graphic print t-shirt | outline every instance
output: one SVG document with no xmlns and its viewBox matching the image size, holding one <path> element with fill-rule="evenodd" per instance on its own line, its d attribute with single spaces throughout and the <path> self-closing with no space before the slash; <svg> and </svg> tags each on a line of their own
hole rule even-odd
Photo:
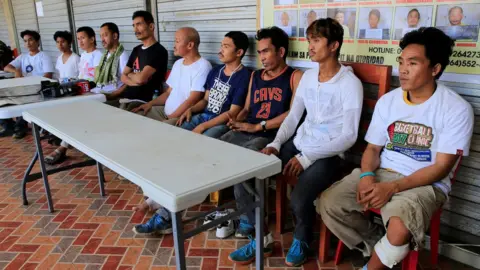
<svg viewBox="0 0 480 270">
<path fill-rule="evenodd" d="M 293 75 L 296 70 L 289 66 L 286 66 L 282 72 L 274 78 L 267 80 L 263 79 L 264 70 L 255 71 L 252 76 L 252 85 L 250 91 L 250 110 L 247 117 L 247 122 L 253 124 L 257 124 L 274 118 L 284 113 L 290 109 L 290 103 L 293 95 L 292 84 Z M 261 131 L 256 134 L 265 137 L 274 137 L 279 129 L 271 129 L 266 132 Z"/>
<path fill-rule="evenodd" d="M 234 73 L 230 76 L 225 76 L 224 69 L 225 65 L 219 65 L 211 70 L 207 78 L 204 89 L 209 90 L 208 103 L 204 112 L 210 115 L 219 115 L 230 110 L 231 104 L 243 107 L 246 99 L 250 78 L 251 72 L 248 68 L 244 67 Z"/>
<path fill-rule="evenodd" d="M 27 52 L 22 54 L 11 62 L 9 63 L 17 69 L 21 69 L 23 77 L 34 76 L 42 76 L 46 73 L 53 73 L 54 71 L 53 65 L 51 59 L 45 52 L 41 51 L 33 56 Z"/>
<path fill-rule="evenodd" d="M 428 100 L 421 104 L 411 104 L 408 100 L 406 92 L 399 88 L 385 95 L 377 102 L 371 124 L 365 137 L 366 141 L 375 145 L 384 146 L 381 156 L 380 167 L 393 170 L 407 176 L 419 170 L 435 163 L 437 152 L 467 156 L 473 131 L 473 111 L 471 105 L 455 92 L 443 85 L 438 84 L 436 91 Z M 450 181 L 455 167 L 449 176 L 434 184 L 446 194 L 450 193 L 451 185 Z"/>
<path fill-rule="evenodd" d="M 85 52 L 81 53 L 79 68 L 79 79 L 84 79 L 93 81 L 95 77 L 95 69 L 99 64 L 102 56 L 102 52 L 97 49 L 89 53 Z"/>
<path fill-rule="evenodd" d="M 130 99 L 137 99 L 149 102 L 152 98 L 154 91 L 158 89 L 161 94 L 163 91 L 163 83 L 165 80 L 165 75 L 167 70 L 168 58 L 168 51 L 158 42 L 144 49 L 142 45 L 140 45 L 134 48 L 128 61 L 127 66 L 132 69 L 134 73 L 142 72 L 146 66 L 150 66 L 156 70 L 154 74 L 150 78 L 146 84 L 138 86 L 128 86 L 122 94 L 122 97 Z"/>
</svg>

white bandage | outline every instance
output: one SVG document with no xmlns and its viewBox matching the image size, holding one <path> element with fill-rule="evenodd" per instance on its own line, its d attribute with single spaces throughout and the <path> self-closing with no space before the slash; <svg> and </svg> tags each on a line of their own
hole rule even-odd
<svg viewBox="0 0 480 270">
<path fill-rule="evenodd" d="M 384 265 L 390 268 L 402 261 L 408 254 L 410 250 L 409 247 L 409 243 L 402 246 L 393 246 L 388 240 L 386 235 L 378 241 L 374 248 L 376 253 L 381 261 Z"/>
</svg>

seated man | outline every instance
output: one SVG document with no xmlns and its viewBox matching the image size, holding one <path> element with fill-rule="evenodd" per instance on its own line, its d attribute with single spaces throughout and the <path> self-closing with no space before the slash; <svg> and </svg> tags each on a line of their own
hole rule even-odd
<svg viewBox="0 0 480 270">
<path fill-rule="evenodd" d="M 96 68 L 100 63 L 102 57 L 102 53 L 97 47 L 96 34 L 92 27 L 84 26 L 77 29 L 77 40 L 79 46 L 83 51 L 80 57 L 79 70 L 79 79 L 83 79 L 91 81 L 94 81 Z"/>
<path fill-rule="evenodd" d="M 90 91 L 96 93 L 110 93 L 117 90 L 123 90 L 126 86 L 121 82 L 120 78 L 128 60 L 128 54 L 124 49 L 123 45 L 119 41 L 120 33 L 117 25 L 113 23 L 109 22 L 103 24 L 100 29 L 100 34 L 103 46 L 105 50 L 100 60 L 98 65 L 95 69 L 94 81 L 98 86 Z M 66 142 L 62 141 L 60 146 L 52 154 L 45 156 L 45 162 L 51 165 L 63 162 L 66 157 L 66 153 L 69 146 Z"/>
<path fill-rule="evenodd" d="M 48 78 L 52 78 L 54 71 L 53 63 L 48 55 L 39 49 L 40 43 L 41 38 L 38 32 L 30 30 L 26 30 L 21 32 L 21 36 L 24 42 L 25 48 L 28 49 L 28 53 L 23 53 L 14 60 L 3 69 L 7 72 L 15 73 L 16 78 L 22 77 L 35 76 L 42 76 Z"/>
<path fill-rule="evenodd" d="M 247 51 L 249 43 L 248 37 L 245 33 L 237 31 L 233 31 L 226 34 L 221 44 L 221 48 L 219 54 L 219 59 L 225 65 L 219 65 L 212 69 L 208 75 L 205 87 L 206 91 L 204 98 L 185 112 L 177 122 L 182 128 L 214 138 L 218 138 L 227 132 L 229 129 L 226 124 L 229 120 L 229 116 L 235 118 L 244 105 L 248 88 L 251 71 L 242 65 L 241 61 Z M 200 113 L 193 116 L 192 118 L 192 113 Z"/>
<path fill-rule="evenodd" d="M 380 269 L 391 268 L 404 259 L 412 248 L 421 248 L 433 214 L 446 200 L 451 189 L 450 178 L 456 167 L 459 156 L 468 155 L 473 129 L 474 116 L 471 106 L 453 90 L 437 82 L 448 64 L 455 42 L 441 31 L 432 27 L 418 29 L 406 34 L 399 44 L 402 51 L 399 61 L 399 72 L 401 87 L 386 94 L 377 102 L 371 123 L 365 138 L 369 143 L 362 157 L 361 169 L 357 169 L 323 193 L 317 206 L 323 221 L 333 233 L 351 249 L 358 249 L 371 259 L 362 269 Z M 383 222 L 387 228 L 386 235 L 383 227 L 370 221 L 361 213 L 368 208 L 380 209 Z"/>
<path fill-rule="evenodd" d="M 56 63 L 55 68 L 58 73 L 59 81 L 62 82 L 66 81 L 70 79 L 76 79 L 79 75 L 79 68 L 80 57 L 76 53 L 72 52 L 72 46 L 73 37 L 71 33 L 67 31 L 57 31 L 54 35 L 54 39 L 56 43 L 57 47 L 61 53 L 58 57 Z"/>
<path fill-rule="evenodd" d="M 183 113 L 202 99 L 204 95 L 206 79 L 212 67 L 210 63 L 205 58 L 201 57 L 198 50 L 200 42 L 200 36 L 195 28 L 186 27 L 178 30 L 175 35 L 174 56 L 183 57 L 175 62 L 166 83 L 169 87 L 165 92 L 155 99 L 132 110 L 134 113 L 138 112 L 150 118 L 161 121 L 164 121 L 174 125 Z"/>
<path fill-rule="evenodd" d="M 163 92 L 163 84 L 167 69 L 168 59 L 168 52 L 155 38 L 155 25 L 153 17 L 151 13 L 147 11 L 136 11 L 132 16 L 134 32 L 137 38 L 143 43 L 134 48 L 122 73 L 121 80 L 126 86 L 119 88 L 107 95 L 107 104 L 123 108 L 129 110 L 139 106 L 141 103 L 135 100 L 146 102 L 150 101 L 155 91 Z M 120 105 L 119 100 L 123 98 L 134 100 L 126 105 Z"/>
<path fill-rule="evenodd" d="M 288 54 L 289 40 L 288 35 L 278 27 L 259 29 L 256 36 L 257 41 L 257 50 L 264 69 L 256 71 L 252 74 L 248 93 L 244 108 L 236 119 L 231 119 L 228 124 L 232 130 L 222 136 L 221 140 L 256 151 L 260 151 L 273 141 L 278 129 L 287 115 L 295 92 L 302 75 L 302 73 L 286 64 L 286 58 Z M 229 255 L 229 259 L 240 264 L 247 264 L 255 260 L 255 239 L 248 244 Z M 240 224 L 235 236 L 241 238 L 250 237 L 254 230 L 255 222 L 254 210 L 240 216 Z M 253 195 L 249 193 L 243 184 L 233 186 L 238 209 L 242 209 L 254 201 Z M 269 244 L 273 242 L 266 226 L 265 255 L 270 255 L 272 250 Z M 264 224 L 257 224 L 257 226 L 264 226 Z"/>
<path fill-rule="evenodd" d="M 25 48 L 28 49 L 28 53 L 23 53 L 7 65 L 4 69 L 4 71 L 14 73 L 16 78 L 32 76 L 42 76 L 50 79 L 53 77 L 54 69 L 52 61 L 48 55 L 39 49 L 40 43 L 40 36 L 38 32 L 30 30 L 26 30 L 20 33 L 24 42 Z M 20 139 L 26 136 L 27 124 L 22 117 L 17 117 L 15 121 L 11 120 L 0 120 L 0 136 L 9 136 L 13 132 L 13 137 L 16 139 Z"/>
<path fill-rule="evenodd" d="M 289 113 L 279 130 L 274 141 L 261 152 L 279 156 L 284 167 L 283 174 L 288 176 L 299 177 L 291 195 L 291 207 L 296 218 L 293 243 L 286 257 L 286 264 L 291 267 L 297 267 L 303 264 L 308 256 L 308 248 L 313 239 L 313 228 L 315 221 L 315 208 L 313 203 L 317 196 L 334 182 L 339 163 L 339 156 L 351 147 L 356 142 L 363 100 L 363 87 L 361 82 L 354 74 L 351 67 L 347 67 L 340 64 L 338 59 L 343 41 L 343 29 L 341 24 L 331 18 L 315 20 L 307 30 L 307 37 L 309 44 L 309 53 L 313 62 L 317 62 L 318 66 L 305 72 L 301 80 Z M 305 110 L 307 115 L 294 137 L 295 132 Z"/>
</svg>

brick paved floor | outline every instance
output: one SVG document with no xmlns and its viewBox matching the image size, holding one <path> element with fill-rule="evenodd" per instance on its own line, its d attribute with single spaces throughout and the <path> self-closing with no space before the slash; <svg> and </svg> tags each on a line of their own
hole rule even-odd
<svg viewBox="0 0 480 270">
<path fill-rule="evenodd" d="M 95 166 L 56 174 L 50 177 L 50 182 L 56 211 L 52 214 L 48 212 L 42 181 L 27 184 L 30 206 L 22 206 L 20 185 L 23 174 L 34 151 L 33 140 L 31 135 L 20 141 L 15 141 L 10 138 L 0 138 L 0 268 L 5 269 L 174 269 L 173 240 L 171 236 L 155 237 L 135 237 L 132 231 L 133 225 L 148 219 L 148 215 L 131 211 L 132 206 L 136 205 L 142 201 L 142 195 L 138 187 L 128 181 L 119 180 L 115 173 L 105 170 L 107 195 L 104 199 L 100 196 Z M 250 269 L 251 266 L 235 267 L 228 259 L 228 253 L 247 242 L 233 239 L 219 241 L 212 232 L 198 235 L 186 243 L 189 269 Z M 287 269 L 284 265 L 284 256 L 292 240 L 292 233 L 281 235 L 275 235 L 275 252 L 266 262 L 266 269 Z M 353 269 L 362 265 L 362 259 L 358 253 L 349 253 L 342 264 L 336 267 L 331 262 L 322 265 L 313 257 L 302 269 Z M 442 257 L 440 269 L 473 269 Z M 69 151 L 69 162 L 77 162 L 85 158 L 82 154 L 75 151 Z M 190 209 L 186 214 L 190 215 L 213 207 L 206 203 Z M 421 269 L 429 269 L 427 252 L 421 252 Z M 45 153 L 51 152 L 55 147 L 45 144 Z M 38 166 L 33 171 L 39 171 Z"/>
</svg>

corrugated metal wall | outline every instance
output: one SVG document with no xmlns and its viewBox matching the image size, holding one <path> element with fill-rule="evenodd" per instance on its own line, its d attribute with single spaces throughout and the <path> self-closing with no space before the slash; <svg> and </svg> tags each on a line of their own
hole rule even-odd
<svg viewBox="0 0 480 270">
<path fill-rule="evenodd" d="M 7 6 L 4 7 L 4 2 L 1 0 L 0 1 L 0 26 L 1 24 L 0 31 L 0 40 L 6 44 L 7 46 L 11 46 L 11 40 L 10 40 L 8 31 L 6 15 L 5 10 L 6 9 L 9 7 Z"/>
<path fill-rule="evenodd" d="M 23 52 L 25 50 L 23 46 L 23 42 L 20 36 L 21 32 L 28 29 L 31 30 L 38 30 L 37 20 L 36 13 L 35 4 L 33 0 L 14 0 L 10 3 L 12 3 L 13 9 L 13 13 L 15 21 L 17 32 L 17 37 L 15 37 L 19 39 L 19 49 L 18 47 L 19 52 Z"/>
<path fill-rule="evenodd" d="M 470 243 L 480 243 L 480 85 L 459 83 L 445 83 L 449 86 L 463 96 L 472 105 L 475 115 L 475 121 L 474 134 L 472 139 L 470 155 L 462 160 L 461 166 L 458 172 L 456 181 L 453 185 L 450 199 L 445 206 L 445 210 L 442 216 L 442 233 L 452 237 L 454 239 Z"/>
<path fill-rule="evenodd" d="M 49 55 L 55 67 L 56 60 L 60 53 L 56 47 L 56 42 L 53 40 L 53 36 L 56 31 L 70 31 L 70 24 L 69 22 L 67 5 L 65 0 L 42 0 L 43 4 L 44 16 L 37 16 L 38 20 L 39 30 L 42 37 L 42 47 L 43 51 Z"/>
<path fill-rule="evenodd" d="M 186 26 L 194 27 L 199 31 L 201 39 L 200 50 L 201 55 L 213 63 L 220 63 L 217 54 L 219 50 L 221 40 L 228 31 L 236 30 L 245 32 L 248 36 L 252 38 L 252 45 L 244 58 L 243 63 L 251 67 L 255 66 L 255 50 L 253 40 L 256 29 L 256 0 L 225 0 L 221 1 L 201 0 L 157 0 L 158 20 L 160 40 L 161 44 L 169 51 L 169 57 L 170 65 L 172 65 L 174 60 L 173 54 L 174 34 L 177 29 Z"/>
<path fill-rule="evenodd" d="M 120 40 L 124 47 L 130 53 L 132 49 L 141 43 L 135 37 L 132 26 L 132 16 L 135 10 L 146 9 L 144 0 L 73 0 L 73 10 L 76 28 L 83 26 L 90 26 L 95 30 L 97 37 L 97 48 L 102 48 L 100 36 L 100 26 L 106 22 L 112 22 L 117 24 L 120 30 Z"/>
</svg>

